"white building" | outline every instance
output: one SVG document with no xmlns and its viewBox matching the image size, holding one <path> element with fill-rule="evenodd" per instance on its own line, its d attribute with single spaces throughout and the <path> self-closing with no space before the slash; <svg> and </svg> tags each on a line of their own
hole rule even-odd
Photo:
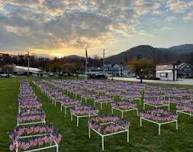
<svg viewBox="0 0 193 152">
<path fill-rule="evenodd" d="M 36 68 L 28 67 L 30 68 L 23 66 L 14 66 L 13 72 L 17 74 L 27 74 L 29 69 L 29 73 L 32 74 L 38 74 L 42 71 L 40 69 Z"/>
<path fill-rule="evenodd" d="M 176 81 L 177 79 L 177 67 L 173 65 L 157 65 L 156 68 L 156 78 L 159 78 L 161 80 Z"/>
</svg>

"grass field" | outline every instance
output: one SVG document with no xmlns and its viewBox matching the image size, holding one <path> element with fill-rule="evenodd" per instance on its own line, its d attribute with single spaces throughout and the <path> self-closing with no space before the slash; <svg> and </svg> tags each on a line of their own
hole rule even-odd
<svg viewBox="0 0 193 152">
<path fill-rule="evenodd" d="M 134 111 L 125 115 L 125 118 L 130 121 L 131 125 L 130 130 L 130 141 L 129 145 L 126 141 L 126 134 L 117 135 L 110 137 L 105 138 L 105 151 L 108 152 L 160 152 L 193 152 L 193 118 L 187 117 L 189 116 L 180 115 L 179 120 L 179 129 L 177 132 L 175 129 L 175 124 L 171 124 L 163 126 L 161 131 L 162 135 L 160 136 L 157 135 L 157 126 L 149 123 L 142 123 L 144 124 L 142 128 L 139 127 L 139 119 Z M 63 135 L 63 139 L 59 147 L 60 152 L 97 152 L 101 151 L 101 138 L 93 132 L 90 140 L 88 137 L 87 119 L 81 119 L 79 127 L 77 129 L 75 120 L 71 122 L 69 113 L 65 118 L 64 113 L 60 111 L 59 105 L 55 107 L 48 99 L 46 96 L 41 93 L 39 89 L 33 86 L 34 91 L 40 100 L 43 104 L 43 108 L 46 113 L 47 118 L 46 121 L 48 123 L 53 123 L 55 127 L 59 128 L 59 132 Z M 0 79 L 0 152 L 7 152 L 9 143 L 8 134 L 9 131 L 13 130 L 16 124 L 17 108 L 17 96 L 18 92 L 19 80 L 17 79 Z M 109 105 L 99 112 L 102 114 L 109 114 L 112 112 Z M 120 116 L 120 113 L 115 113 L 115 114 Z M 174 106 L 172 106 L 172 107 L 174 111 Z M 91 102 L 87 104 L 92 104 Z"/>
<path fill-rule="evenodd" d="M 0 82 L 0 152 L 8 151 L 9 137 L 9 133 L 16 125 L 17 107 L 18 107 L 17 102 L 17 97 L 19 90 L 18 91 L 19 85 L 19 79 L 16 78 L 12 79 L 2 79 L 1 77 Z"/>
</svg>

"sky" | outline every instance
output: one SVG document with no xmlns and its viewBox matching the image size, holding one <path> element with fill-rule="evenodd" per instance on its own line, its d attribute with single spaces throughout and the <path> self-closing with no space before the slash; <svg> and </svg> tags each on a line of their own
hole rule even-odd
<svg viewBox="0 0 193 152">
<path fill-rule="evenodd" d="M 97 56 L 102 57 L 102 50 L 105 49 L 106 56 L 108 56 L 119 53 L 137 45 L 147 44 L 156 47 L 170 47 L 176 45 L 193 43 L 193 0 L 0 0 L 0 50 L 5 52 L 19 54 L 25 53 L 27 51 L 34 55 L 54 57 L 60 57 L 68 55 L 85 55 L 85 49 L 87 46 L 89 56 Z"/>
</svg>

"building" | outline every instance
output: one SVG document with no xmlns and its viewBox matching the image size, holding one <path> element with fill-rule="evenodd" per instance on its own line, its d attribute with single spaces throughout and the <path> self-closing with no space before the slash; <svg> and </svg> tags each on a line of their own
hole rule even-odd
<svg viewBox="0 0 193 152">
<path fill-rule="evenodd" d="M 160 80 L 175 81 L 177 80 L 177 66 L 175 65 L 157 65 L 156 68 L 156 78 L 160 79 Z"/>
<path fill-rule="evenodd" d="M 108 65 L 104 65 L 104 71 L 108 74 L 114 76 L 128 77 L 129 73 L 129 70 L 127 66 L 125 66 L 117 64 L 111 65 L 113 64 L 106 64 Z"/>
<path fill-rule="evenodd" d="M 38 75 L 39 73 L 40 75 L 41 70 L 37 68 L 28 67 L 30 68 L 23 66 L 14 66 L 13 71 L 14 74 L 21 75 L 27 75 L 28 73 L 28 69 L 29 71 L 30 76 L 32 74 Z"/>
<path fill-rule="evenodd" d="M 104 67 L 99 67 L 95 68 L 91 67 L 89 68 L 89 72 L 103 73 L 103 74 L 111 76 L 117 76 L 124 77 L 128 77 L 129 71 L 127 66 L 124 66 L 116 64 L 112 65 L 113 64 L 105 64 Z"/>
<path fill-rule="evenodd" d="M 186 63 L 182 63 L 177 66 L 178 72 L 178 77 L 181 78 L 193 78 L 193 66 L 190 64 Z"/>
</svg>

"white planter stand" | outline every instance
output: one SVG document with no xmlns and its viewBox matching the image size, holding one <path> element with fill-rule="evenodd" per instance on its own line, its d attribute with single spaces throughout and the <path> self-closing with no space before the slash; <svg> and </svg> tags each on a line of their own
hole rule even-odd
<svg viewBox="0 0 193 152">
<path fill-rule="evenodd" d="M 109 103 L 112 103 L 112 101 L 105 101 L 99 102 L 101 101 L 94 100 L 94 106 L 96 106 L 96 103 L 100 104 L 100 108 L 102 111 L 103 105 L 103 104 L 107 104 L 106 105 Z"/>
<path fill-rule="evenodd" d="M 19 123 L 17 120 L 17 126 L 23 126 L 28 125 L 41 124 L 45 124 L 47 122 L 44 120 L 40 121 L 37 121 L 25 123 Z"/>
<path fill-rule="evenodd" d="M 64 106 L 65 116 L 66 118 L 67 112 L 67 108 L 71 108 L 76 106 L 78 105 L 73 105 L 67 106 L 63 104 L 61 104 L 61 113 L 63 109 Z"/>
<path fill-rule="evenodd" d="M 104 151 L 104 137 L 111 136 L 118 134 L 125 133 L 126 131 L 127 135 L 127 143 L 129 143 L 129 127 L 128 129 L 124 128 L 122 129 L 124 130 L 120 131 L 108 134 L 102 134 L 94 129 L 89 127 L 88 130 L 89 128 L 89 138 L 91 138 L 91 130 L 95 132 L 96 133 L 101 136 L 102 140 L 102 151 Z"/>
<path fill-rule="evenodd" d="M 157 105 L 149 103 L 145 103 L 144 101 L 143 108 L 145 111 L 145 106 L 147 105 L 155 108 L 168 107 L 168 110 L 170 110 L 170 103 L 163 104 Z"/>
<path fill-rule="evenodd" d="M 193 113 L 184 111 L 182 110 L 177 110 L 176 112 L 179 116 L 179 113 L 186 114 L 184 115 L 189 115 L 191 118 L 193 115 Z"/>
<path fill-rule="evenodd" d="M 136 111 L 138 117 L 139 115 L 139 113 L 137 108 L 135 108 L 124 110 L 118 108 L 112 107 L 112 110 L 111 111 L 113 115 L 114 111 L 114 110 L 122 112 L 121 113 L 121 118 L 125 117 L 124 116 L 124 113 L 127 112 L 132 111 Z"/>
<path fill-rule="evenodd" d="M 92 115 L 94 114 L 90 115 L 89 114 L 85 115 L 76 115 L 71 113 L 71 121 L 73 121 L 73 116 L 76 117 L 76 123 L 78 128 L 79 124 L 79 119 L 82 118 L 87 118 L 85 117 L 89 118 L 95 116 L 99 115 L 98 114 Z"/>
<path fill-rule="evenodd" d="M 32 150 L 21 151 L 24 152 L 32 152 L 39 151 L 47 149 L 56 148 L 56 152 L 59 152 L 59 146 L 55 140 L 54 143 L 54 144 L 47 146 L 39 148 L 31 149 Z M 38 137 L 49 135 L 50 134 L 47 133 L 43 134 L 39 134 L 28 136 L 19 136 L 18 139 L 25 139 L 29 138 Z M 19 152 L 18 146 L 15 151 L 18 152 Z M 16 141 L 16 146 L 18 144 Z"/>
<path fill-rule="evenodd" d="M 177 120 L 173 120 L 165 122 L 159 122 L 147 119 L 143 117 L 140 117 L 140 127 L 142 127 L 142 121 L 147 121 L 158 125 L 158 135 L 161 135 L 161 125 L 169 124 L 170 123 L 174 123 L 175 121 L 176 125 L 176 130 L 178 130 L 178 120 L 176 119 Z"/>
</svg>

